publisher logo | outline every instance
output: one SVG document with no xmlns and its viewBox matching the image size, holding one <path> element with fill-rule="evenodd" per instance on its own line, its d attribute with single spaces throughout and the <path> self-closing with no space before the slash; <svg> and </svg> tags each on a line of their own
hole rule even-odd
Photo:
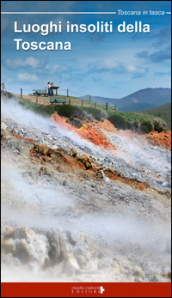
<svg viewBox="0 0 172 298">
<path fill-rule="evenodd" d="M 75 287 L 77 286 L 73 286 L 71 289 L 71 293 L 74 294 L 89 294 L 87 295 L 94 294 L 104 294 L 105 288 L 104 290 L 103 286 L 94 286 L 96 287 L 91 286 L 87 286 L 85 287 L 81 286 Z"/>
<path fill-rule="evenodd" d="M 100 292 L 102 295 L 105 290 L 101 285 L 100 290 Z"/>
</svg>

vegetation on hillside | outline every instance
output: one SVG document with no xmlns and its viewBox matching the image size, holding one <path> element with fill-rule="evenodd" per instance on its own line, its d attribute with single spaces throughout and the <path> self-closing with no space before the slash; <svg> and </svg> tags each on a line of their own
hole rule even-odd
<svg viewBox="0 0 172 298">
<path fill-rule="evenodd" d="M 99 121 L 103 120 L 102 119 L 102 116 L 101 111 L 102 110 L 91 107 L 82 107 L 83 112 L 84 111 L 88 111 L 87 112 L 92 115 L 93 118 Z"/>
<path fill-rule="evenodd" d="M 131 126 L 130 122 L 128 122 L 127 118 L 123 117 L 119 115 L 113 115 L 109 116 L 108 120 L 117 128 L 125 130 L 131 128 Z"/>
<path fill-rule="evenodd" d="M 143 111 L 139 111 L 139 113 L 141 113 L 145 115 L 145 114 L 152 115 L 152 116 L 162 118 L 167 124 L 167 126 L 170 130 L 171 128 L 171 102 L 166 104 L 165 104 L 161 106 L 154 108 Z"/>
<path fill-rule="evenodd" d="M 126 130 L 127 129 L 132 129 L 142 132 L 148 133 L 152 131 L 153 129 L 158 132 L 162 132 L 162 131 L 167 129 L 167 125 L 164 120 L 163 120 L 159 118 L 148 115 L 134 113 L 128 112 L 123 112 L 117 111 L 115 115 L 113 115 L 109 116 L 108 120 L 117 128 Z"/>
<path fill-rule="evenodd" d="M 154 127 L 151 121 L 143 121 L 140 126 L 143 131 L 148 134 L 149 133 L 152 131 Z"/>
<path fill-rule="evenodd" d="M 127 112 L 132 111 L 134 112 L 141 111 L 157 107 L 158 106 L 154 104 L 144 103 L 132 103 L 134 104 L 127 105 L 123 107 L 120 108 L 120 112 L 121 111 Z"/>
<path fill-rule="evenodd" d="M 31 102 L 29 99 L 22 98 L 19 102 L 25 109 L 29 109 L 45 117 L 49 117 L 51 115 L 55 112 L 62 116 L 73 119 L 78 118 L 81 120 L 87 119 L 92 122 L 95 119 L 99 121 L 103 121 L 102 117 L 103 118 L 107 118 L 116 128 L 121 129 L 133 129 L 136 131 L 148 133 L 154 128 L 156 131 L 160 132 L 167 129 L 167 125 L 164 120 L 147 113 L 146 114 L 144 110 L 142 113 L 138 112 L 125 112 L 119 111 L 114 108 L 110 107 L 106 110 L 105 105 L 97 104 L 97 108 L 93 107 L 93 102 L 90 102 L 90 107 L 82 105 L 68 105 L 70 104 L 62 105 L 45 105 Z"/>
<path fill-rule="evenodd" d="M 56 112 L 61 116 L 71 118 L 71 117 L 76 118 L 78 118 L 82 120 L 88 117 L 86 112 L 92 116 L 92 119 L 97 119 L 95 120 L 101 121 L 102 119 L 102 114 L 100 109 L 98 109 L 91 107 L 80 107 L 72 105 L 64 104 L 66 105 L 44 105 L 30 102 L 29 99 L 24 99 L 19 102 L 22 106 L 35 112 L 36 113 L 40 114 L 43 116 L 49 116 Z"/>
</svg>

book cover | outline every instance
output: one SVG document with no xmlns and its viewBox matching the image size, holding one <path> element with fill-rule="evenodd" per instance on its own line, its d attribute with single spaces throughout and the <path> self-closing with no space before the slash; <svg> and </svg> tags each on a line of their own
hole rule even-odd
<svg viewBox="0 0 172 298">
<path fill-rule="evenodd" d="M 1 277 L 3 296 L 16 295 L 57 296 L 100 296 L 139 295 L 140 291 L 146 295 L 168 295 L 171 279 L 171 105 L 171 1 L 24 1 L 2 1 L 1 12 L 1 199 Z"/>
</svg>

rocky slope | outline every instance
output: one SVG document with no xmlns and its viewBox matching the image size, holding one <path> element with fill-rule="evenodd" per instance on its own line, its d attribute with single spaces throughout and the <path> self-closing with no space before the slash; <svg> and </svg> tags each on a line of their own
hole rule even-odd
<svg viewBox="0 0 172 298">
<path fill-rule="evenodd" d="M 135 282 L 155 281 L 169 282 L 171 278 L 171 247 L 170 243 L 171 203 L 171 168 L 170 164 L 171 156 L 169 141 L 170 135 L 164 138 L 169 140 L 154 143 L 153 135 L 139 135 L 130 131 L 118 131 L 106 120 L 102 122 L 94 121 L 90 123 L 86 120 L 80 128 L 76 128 L 57 115 L 52 115 L 51 119 L 41 117 L 20 107 L 16 101 L 1 98 L 1 163 L 1 192 L 2 198 L 1 205 L 2 209 L 1 230 L 1 261 L 2 281 L 88 281 Z"/>
</svg>

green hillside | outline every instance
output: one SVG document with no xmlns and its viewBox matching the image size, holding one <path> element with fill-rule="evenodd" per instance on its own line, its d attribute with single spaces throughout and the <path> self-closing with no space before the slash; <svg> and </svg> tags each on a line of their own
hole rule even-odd
<svg viewBox="0 0 172 298">
<path fill-rule="evenodd" d="M 144 111 L 140 111 L 140 113 L 145 114 L 153 115 L 154 117 L 158 117 L 162 119 L 166 122 L 169 129 L 171 130 L 171 102 L 166 104 L 165 104 L 155 108 L 149 109 Z"/>
<path fill-rule="evenodd" d="M 128 112 L 131 111 L 136 111 L 145 110 L 153 108 L 155 108 L 158 106 L 154 104 L 142 103 L 134 103 L 129 105 L 128 105 L 124 107 L 120 108 L 120 111 Z"/>
</svg>

